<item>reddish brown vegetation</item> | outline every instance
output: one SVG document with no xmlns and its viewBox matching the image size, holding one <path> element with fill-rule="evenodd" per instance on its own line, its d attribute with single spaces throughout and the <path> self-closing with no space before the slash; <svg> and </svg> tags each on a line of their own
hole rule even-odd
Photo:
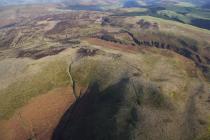
<svg viewBox="0 0 210 140">
<path fill-rule="evenodd" d="M 16 114 L 10 119 L 6 121 L 2 121 L 0 124 L 0 139 L 3 140 L 30 140 L 33 133 L 35 137 L 38 140 L 50 140 L 51 138 L 52 133 L 54 129 L 58 123 L 62 115 L 75 100 L 75 99 L 72 93 L 70 86 L 67 87 L 59 88 L 51 91 L 45 94 L 35 98 L 31 100 L 29 104 L 18 110 Z"/>
<path fill-rule="evenodd" d="M 137 53 L 140 49 L 134 46 L 130 45 L 125 45 L 111 42 L 102 40 L 97 38 L 91 38 L 87 39 L 88 42 L 92 44 L 108 48 L 121 50 L 127 52 L 133 53 Z"/>
</svg>

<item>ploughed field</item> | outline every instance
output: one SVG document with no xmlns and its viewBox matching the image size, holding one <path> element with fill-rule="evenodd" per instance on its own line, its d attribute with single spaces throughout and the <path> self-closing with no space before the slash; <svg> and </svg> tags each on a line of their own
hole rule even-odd
<svg viewBox="0 0 210 140">
<path fill-rule="evenodd" d="M 23 16 L 21 21 L 15 20 L 3 25 L 0 32 L 0 140 L 21 140 L 25 139 L 48 140 L 110 140 L 147 139 L 154 140 L 158 139 L 169 140 L 206 140 L 210 138 L 210 93 L 210 31 L 178 22 L 147 16 L 122 16 L 116 15 L 115 11 L 108 12 L 96 11 L 68 11 L 57 9 L 51 5 L 51 11 L 45 10 L 37 16 L 31 15 Z"/>
</svg>

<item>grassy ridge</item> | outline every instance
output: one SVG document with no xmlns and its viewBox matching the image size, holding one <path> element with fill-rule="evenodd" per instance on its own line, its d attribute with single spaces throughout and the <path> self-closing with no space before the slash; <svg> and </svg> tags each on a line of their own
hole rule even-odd
<svg viewBox="0 0 210 140">
<path fill-rule="evenodd" d="M 207 9 L 203 9 L 195 6 L 189 3 L 183 2 L 176 5 L 172 5 L 152 6 L 147 6 L 143 7 L 143 9 L 147 9 L 145 10 L 136 10 L 137 8 L 126 8 L 130 10 L 123 10 L 123 11 L 119 9 L 117 14 L 117 12 L 115 12 L 116 17 L 117 16 L 149 16 L 156 17 L 169 20 L 176 21 L 183 23 L 192 25 L 198 27 L 206 29 L 210 29 L 210 27 L 208 23 L 210 22 L 210 11 Z M 140 9 L 142 9 L 142 8 L 138 8 Z"/>
<path fill-rule="evenodd" d="M 24 79 L 22 79 L 12 84 L 8 87 L 0 92 L 0 119 L 6 119 L 10 117 L 14 112 L 17 109 L 25 104 L 33 97 L 37 96 L 46 92 L 56 87 L 63 86 L 69 84 L 67 72 L 66 74 L 66 63 L 63 61 L 58 60 L 60 61 L 55 61 L 51 62 L 44 67 L 41 72 L 40 72 L 36 74 L 32 77 L 28 77 Z"/>
</svg>

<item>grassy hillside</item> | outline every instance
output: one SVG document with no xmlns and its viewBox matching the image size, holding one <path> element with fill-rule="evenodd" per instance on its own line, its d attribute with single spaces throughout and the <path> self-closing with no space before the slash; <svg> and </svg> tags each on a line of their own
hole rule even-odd
<svg viewBox="0 0 210 140">
<path fill-rule="evenodd" d="M 55 62 L 50 62 L 49 64 L 45 64 L 41 70 L 37 73 L 31 76 L 25 77 L 24 79 L 20 79 L 14 82 L 6 88 L 0 91 L 1 92 L 0 96 L 1 104 L 0 102 L 0 107 L 1 113 L 0 118 L 3 119 L 10 117 L 14 112 L 16 109 L 22 106 L 28 102 L 31 98 L 38 95 L 57 87 L 64 86 L 68 84 L 69 84 L 69 79 L 67 74 L 66 69 L 67 66 L 65 61 L 57 60 L 53 61 Z M 42 64 L 35 64 L 38 65 L 44 65 Z M 29 69 L 31 70 L 26 70 L 29 71 L 34 69 Z"/>
<path fill-rule="evenodd" d="M 199 126 L 196 121 L 197 115 L 188 110 L 193 98 L 197 98 L 195 94 L 199 93 L 200 94 L 206 95 L 205 91 L 199 92 L 206 86 L 201 83 L 203 83 L 199 74 L 199 70 L 192 65 L 192 62 L 174 53 L 162 51 L 155 49 L 146 49 L 136 53 L 128 53 L 121 50 L 110 52 L 110 49 L 97 46 L 94 48 L 99 48 L 105 51 L 102 55 L 100 52 L 92 56 L 83 57 L 73 63 L 72 68 L 73 77 L 76 82 L 77 86 L 87 86 L 87 91 L 83 92 L 81 97 L 75 103 L 66 113 L 55 131 L 53 139 L 56 140 L 62 137 L 65 139 L 110 139 L 128 139 L 132 138 L 137 139 L 152 138 L 165 138 L 178 139 L 178 136 L 188 139 L 193 138 L 193 133 L 200 132 L 201 130 L 206 133 L 205 127 Z M 182 122 L 189 121 L 187 116 L 194 116 L 188 125 L 196 129 L 192 131 L 187 128 L 176 125 Z M 167 126 L 171 129 L 166 129 L 164 120 L 171 121 Z M 153 126 L 155 124 L 159 125 L 160 130 Z M 175 115 L 179 112 L 183 115 Z M 187 134 L 182 134 L 185 130 Z M 176 133 L 176 137 L 171 137 Z M 198 135 L 195 137 L 199 138 L 201 136 Z M 207 113 L 204 118 L 208 117 Z M 155 115 L 157 119 L 153 118 Z M 169 114 L 175 114 L 172 116 Z M 195 73 L 190 72 L 195 71 Z M 144 133 L 139 133 L 140 131 Z"/>
<path fill-rule="evenodd" d="M 146 8 L 122 8 L 106 12 L 96 11 L 71 11 L 62 9 L 58 10 L 53 9 L 51 14 L 47 13 L 34 17 L 32 13 L 29 17 L 23 17 L 22 21 L 15 20 L 16 24 L 0 28 L 0 82 L 4 83 L 0 85 L 0 134 L 4 134 L 2 139 L 13 140 L 15 135 L 17 140 L 30 139 L 50 140 L 52 135 L 54 140 L 88 140 L 149 139 L 153 140 L 160 139 L 180 140 L 184 139 L 188 140 L 205 138 L 209 136 L 209 96 L 208 92 L 210 75 L 210 52 L 209 45 L 210 31 L 190 25 L 167 19 L 144 15 L 138 16 L 139 13 L 163 11 L 173 17 L 173 13 L 182 18 L 183 13 L 178 13 L 173 10 L 155 7 L 151 9 Z M 35 105 L 35 110 L 31 111 Z M 54 134 L 51 132 L 55 129 Z"/>
</svg>

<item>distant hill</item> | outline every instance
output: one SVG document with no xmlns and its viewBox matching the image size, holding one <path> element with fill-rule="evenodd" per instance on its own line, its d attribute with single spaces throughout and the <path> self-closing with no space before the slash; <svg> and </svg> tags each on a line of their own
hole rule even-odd
<svg viewBox="0 0 210 140">
<path fill-rule="evenodd" d="M 1 0 L 0 2 L 0 6 L 13 5 L 27 4 L 42 3 L 50 3 L 61 2 L 61 0 Z"/>
<path fill-rule="evenodd" d="M 130 6 L 134 6 L 134 7 L 138 4 L 149 4 L 147 5 L 158 4 L 174 3 L 181 2 L 188 2 L 197 5 L 202 5 L 210 3 L 210 0 L 176 0 L 1 0 L 0 2 L 0 6 L 11 5 L 26 4 L 43 3 L 56 3 L 63 2 L 69 4 L 75 5 L 76 4 L 83 4 L 87 5 L 92 4 L 90 5 L 105 4 L 114 4 L 112 3 L 123 5 L 125 3 L 129 3 Z"/>
</svg>

